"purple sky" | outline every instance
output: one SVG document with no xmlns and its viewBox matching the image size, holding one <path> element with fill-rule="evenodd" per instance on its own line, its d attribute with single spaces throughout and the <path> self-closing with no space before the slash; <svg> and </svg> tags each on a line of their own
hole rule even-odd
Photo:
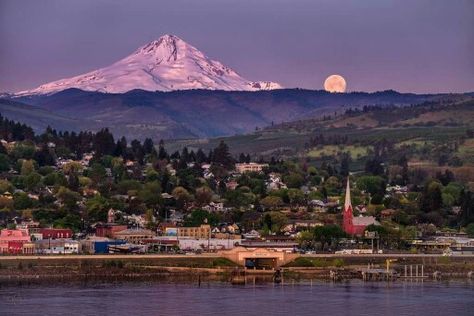
<svg viewBox="0 0 474 316">
<path fill-rule="evenodd" d="M 0 0 L 0 91 L 16 91 L 35 87 L 43 83 L 79 74 L 108 65 L 129 54 L 138 47 L 166 33 L 176 34 L 211 57 L 232 68 L 250 80 L 271 80 L 279 82 L 286 87 L 321 89 L 325 77 L 334 73 L 342 74 L 347 79 L 349 91 L 371 91 L 393 89 L 404 92 L 457 92 L 474 91 L 474 0 L 411 0 L 401 1 L 367 0 L 360 1 L 314 0 L 198 0 L 145 1 L 95 0 L 68 1 L 58 0 Z"/>
</svg>

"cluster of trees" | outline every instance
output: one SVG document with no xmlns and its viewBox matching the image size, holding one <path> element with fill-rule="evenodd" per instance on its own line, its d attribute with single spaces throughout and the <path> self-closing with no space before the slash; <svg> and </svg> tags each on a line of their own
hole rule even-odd
<svg viewBox="0 0 474 316">
<path fill-rule="evenodd" d="M 9 142 L 16 141 L 21 141 L 29 139 L 30 141 L 34 136 L 34 132 L 32 128 L 24 124 L 19 123 L 12 120 L 5 119 L 0 113 L 0 138 Z"/>
</svg>

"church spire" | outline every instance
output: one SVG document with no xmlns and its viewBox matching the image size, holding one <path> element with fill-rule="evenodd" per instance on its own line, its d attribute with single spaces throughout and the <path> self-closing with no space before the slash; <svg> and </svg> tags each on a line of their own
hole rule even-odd
<svg viewBox="0 0 474 316">
<path fill-rule="evenodd" d="M 353 236 L 354 232 L 353 217 L 351 199 L 350 191 L 350 187 L 349 176 L 347 179 L 347 185 L 345 195 L 345 201 L 343 213 L 343 228 L 346 233 Z"/>
<path fill-rule="evenodd" d="M 347 183 L 345 195 L 345 199 L 344 210 L 346 211 L 350 208 L 352 210 L 351 200 L 350 191 L 350 187 L 349 176 L 347 179 Z"/>
</svg>

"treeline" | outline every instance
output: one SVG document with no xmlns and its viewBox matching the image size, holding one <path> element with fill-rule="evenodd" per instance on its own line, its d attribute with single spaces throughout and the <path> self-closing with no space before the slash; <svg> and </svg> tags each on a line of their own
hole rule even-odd
<svg viewBox="0 0 474 316">
<path fill-rule="evenodd" d="M 22 124 L 18 122 L 4 118 L 0 113 L 0 138 L 10 142 L 15 141 L 32 140 L 34 137 L 34 133 L 33 129 L 25 124 Z"/>
<path fill-rule="evenodd" d="M 88 131 L 75 132 L 63 131 L 58 131 L 48 126 L 42 134 L 36 135 L 31 127 L 0 116 L 0 137 L 7 142 L 30 141 L 32 148 L 28 148 L 27 142 L 20 150 L 31 151 L 31 156 L 26 152 L 27 157 L 35 160 L 39 166 L 52 165 L 58 157 L 81 159 L 85 153 L 94 153 L 94 160 L 98 160 L 105 156 L 121 157 L 125 160 L 131 160 L 143 164 L 146 156 L 151 160 L 162 160 L 173 161 L 176 169 L 185 169 L 189 163 L 212 163 L 223 167 L 228 170 L 234 168 L 235 160 L 231 155 L 228 147 L 223 141 L 214 149 L 206 153 L 201 149 L 189 151 L 187 147 L 170 154 L 165 149 L 164 141 L 160 140 L 157 149 L 152 139 L 147 138 L 142 142 L 135 139 L 129 143 L 125 137 L 116 140 L 107 127 L 95 133 Z M 250 155 L 242 153 L 239 158 L 239 162 L 250 162 Z M 6 153 L 6 149 L 0 143 L 0 153 Z M 37 151 L 35 147 L 40 147 Z M 26 155 L 22 152 L 21 156 Z"/>
</svg>

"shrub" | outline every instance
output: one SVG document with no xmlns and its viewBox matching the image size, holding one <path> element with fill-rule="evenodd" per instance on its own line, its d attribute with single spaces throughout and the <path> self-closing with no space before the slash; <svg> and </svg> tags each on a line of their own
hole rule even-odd
<svg viewBox="0 0 474 316">
<path fill-rule="evenodd" d="M 332 261 L 332 265 L 336 267 L 343 267 L 344 265 L 344 261 L 342 260 L 343 259 L 337 258 Z"/>
<path fill-rule="evenodd" d="M 314 267 L 313 261 L 307 258 L 301 257 L 297 257 L 299 258 L 295 259 L 292 265 L 298 267 Z"/>
<path fill-rule="evenodd" d="M 212 267 L 229 266 L 234 266 L 235 264 L 231 261 L 225 258 L 216 258 L 218 259 L 214 259 L 211 264 L 212 266 Z"/>
</svg>

